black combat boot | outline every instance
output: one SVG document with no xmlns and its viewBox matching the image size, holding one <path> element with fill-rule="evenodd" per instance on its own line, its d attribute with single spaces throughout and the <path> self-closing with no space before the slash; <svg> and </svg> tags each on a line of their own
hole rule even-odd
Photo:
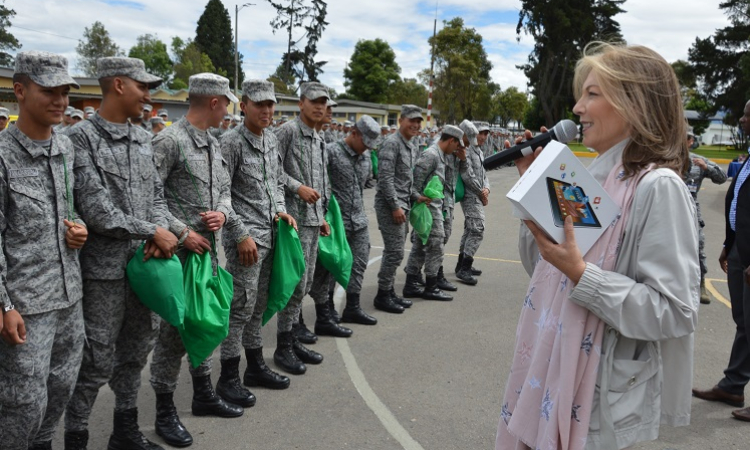
<svg viewBox="0 0 750 450">
<path fill-rule="evenodd" d="M 309 345 L 310 344 L 314 344 L 318 341 L 318 336 L 311 332 L 306 326 L 303 317 L 302 310 L 300 307 L 299 319 L 299 323 L 293 324 L 292 328 L 292 332 L 299 341 Z"/>
<path fill-rule="evenodd" d="M 156 394 L 156 411 L 155 430 L 158 436 L 162 437 L 167 444 L 174 447 L 185 447 L 189 446 L 194 442 L 192 437 L 180 420 L 173 402 L 173 393 L 164 393 L 162 394 Z"/>
<path fill-rule="evenodd" d="M 377 324 L 377 319 L 369 315 L 362 310 L 360 304 L 360 294 L 351 294 L 347 293 L 347 297 L 346 306 L 342 314 L 342 322 L 349 323 L 354 323 L 366 325 L 373 325 Z"/>
<path fill-rule="evenodd" d="M 351 337 L 353 333 L 351 329 L 338 325 L 333 319 L 331 315 L 330 303 L 326 302 L 321 304 L 315 304 L 316 311 L 315 334 L 322 336 L 345 337 Z"/>
<path fill-rule="evenodd" d="M 414 303 L 410 300 L 397 296 L 397 295 L 394 288 L 391 288 L 390 294 L 393 301 L 404 308 L 410 308 L 413 304 Z"/>
<path fill-rule="evenodd" d="M 213 416 L 225 418 L 233 418 L 242 416 L 245 413 L 242 407 L 225 401 L 215 393 L 209 374 L 204 376 L 193 376 L 193 388 L 192 411 L 193 415 L 198 416 Z"/>
<path fill-rule="evenodd" d="M 108 443 L 108 450 L 164 450 L 162 447 L 148 440 L 140 431 L 138 425 L 138 411 L 136 407 L 128 410 L 114 412 L 114 417 L 113 430 Z"/>
<path fill-rule="evenodd" d="M 341 323 L 341 318 L 335 307 L 334 302 L 334 291 L 330 291 L 329 294 L 328 303 L 331 314 L 331 317 L 336 324 Z"/>
<path fill-rule="evenodd" d="M 379 310 L 387 312 L 392 313 L 400 314 L 404 312 L 404 307 L 397 303 L 392 299 L 390 291 L 386 291 L 378 288 L 378 292 L 374 300 L 374 307 Z"/>
<path fill-rule="evenodd" d="M 471 272 L 471 268 L 473 261 L 473 257 L 468 256 L 464 256 L 459 269 L 456 273 L 456 277 L 465 284 L 470 285 L 477 285 L 477 279 L 473 276 Z"/>
<path fill-rule="evenodd" d="M 294 339 L 292 347 L 294 353 L 303 363 L 317 365 L 322 363 L 324 358 L 323 355 L 307 348 L 303 345 L 298 340 Z"/>
<path fill-rule="evenodd" d="M 403 290 L 403 298 L 417 298 L 422 296 L 424 289 L 418 284 L 419 276 L 421 275 L 415 275 L 407 274 L 405 284 Z"/>
<path fill-rule="evenodd" d="M 65 431 L 64 436 L 64 450 L 87 450 L 87 446 L 89 435 L 88 430 L 81 430 L 79 431 Z"/>
<path fill-rule="evenodd" d="M 47 442 L 35 443 L 29 447 L 28 446 L 28 450 L 52 450 L 52 441 L 45 441 Z"/>
<path fill-rule="evenodd" d="M 427 276 L 425 290 L 422 298 L 429 300 L 447 301 L 451 301 L 453 297 L 441 291 L 438 286 L 437 276 Z"/>
<path fill-rule="evenodd" d="M 296 340 L 291 332 L 281 332 L 277 334 L 277 347 L 274 353 L 274 362 L 281 368 L 289 373 L 297 375 L 303 375 L 306 371 L 306 366 L 298 357 L 293 349 L 293 345 Z"/>
<path fill-rule="evenodd" d="M 290 384 L 289 378 L 273 371 L 266 365 L 261 348 L 254 349 L 246 349 L 245 351 L 247 362 L 247 367 L 243 379 L 243 384 L 252 387 L 259 386 L 279 390 L 288 388 Z"/>
<path fill-rule="evenodd" d="M 459 253 L 457 262 L 454 273 L 455 271 L 456 275 L 460 270 L 462 262 L 464 258 L 464 253 L 462 252 L 460 253 Z"/>
<path fill-rule="evenodd" d="M 471 271 L 472 275 L 475 276 L 481 276 L 483 272 L 482 271 L 482 270 L 474 268 L 472 264 Z"/>
<path fill-rule="evenodd" d="M 419 286 L 424 287 L 425 285 L 425 280 L 422 273 L 420 271 L 417 276 L 416 282 Z"/>
<path fill-rule="evenodd" d="M 457 287 L 451 283 L 446 279 L 444 275 L 443 266 L 440 266 L 437 277 L 438 282 L 438 286 L 441 290 L 454 292 L 457 291 Z"/>
<path fill-rule="evenodd" d="M 233 404 L 241 406 L 246 408 L 254 406 L 256 402 L 256 398 L 249 390 L 242 386 L 239 376 L 239 370 L 240 356 L 224 360 L 221 360 L 221 374 L 216 386 L 216 393 L 226 401 Z"/>
</svg>

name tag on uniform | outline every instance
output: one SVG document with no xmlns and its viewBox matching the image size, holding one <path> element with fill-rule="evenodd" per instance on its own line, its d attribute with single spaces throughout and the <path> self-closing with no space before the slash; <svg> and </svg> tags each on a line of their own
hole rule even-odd
<svg viewBox="0 0 750 450">
<path fill-rule="evenodd" d="M 113 147 L 109 149 L 112 154 L 114 155 L 126 153 L 127 149 L 126 147 Z"/>
<path fill-rule="evenodd" d="M 189 161 L 198 161 L 205 162 L 206 160 L 206 159 L 205 155 L 189 155 L 188 158 Z"/>
<path fill-rule="evenodd" d="M 245 158 L 244 156 L 244 164 L 249 164 L 247 165 L 254 164 L 259 164 L 259 161 L 256 160 L 250 156 L 246 156 Z"/>
<path fill-rule="evenodd" d="M 18 169 L 9 169 L 9 176 L 11 179 L 15 178 L 34 177 L 38 177 L 39 175 L 38 169 L 34 168 L 22 168 Z"/>
</svg>

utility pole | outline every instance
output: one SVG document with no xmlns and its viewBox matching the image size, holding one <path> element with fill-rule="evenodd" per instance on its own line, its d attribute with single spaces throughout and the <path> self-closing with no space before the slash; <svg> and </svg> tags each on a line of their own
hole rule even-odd
<svg viewBox="0 0 750 450">
<path fill-rule="evenodd" d="M 433 42 L 431 52 L 431 61 L 430 76 L 428 93 L 427 118 L 427 129 L 431 129 L 432 109 L 433 84 L 434 80 L 434 73 L 435 51 L 436 32 L 437 14 L 437 9 L 438 5 L 436 1 L 436 13 L 434 21 L 433 38 Z"/>
<path fill-rule="evenodd" d="M 238 15 L 239 11 L 245 7 L 250 6 L 254 6 L 255 4 L 250 3 L 246 3 L 240 6 L 235 4 L 235 56 L 235 64 L 234 87 L 235 96 L 238 90 L 238 75 L 239 71 L 238 50 Z M 237 106 L 235 103 L 233 106 L 233 115 L 237 115 Z"/>
</svg>

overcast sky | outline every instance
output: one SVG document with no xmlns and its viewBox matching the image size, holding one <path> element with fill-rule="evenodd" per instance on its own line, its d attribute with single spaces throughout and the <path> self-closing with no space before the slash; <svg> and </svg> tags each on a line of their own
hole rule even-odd
<svg viewBox="0 0 750 450">
<path fill-rule="evenodd" d="M 66 55 L 75 73 L 75 48 L 85 28 L 97 20 L 103 23 L 117 44 L 126 51 L 134 44 L 138 35 L 149 33 L 156 35 L 169 45 L 173 35 L 186 39 L 194 36 L 197 21 L 208 0 L 5 0 L 5 4 L 16 11 L 11 31 L 23 45 L 23 50 L 45 50 Z M 404 78 L 413 77 L 421 70 L 429 67 L 429 48 L 427 40 L 432 33 L 436 9 L 435 1 L 373 0 L 329 0 L 327 20 L 330 24 L 324 32 L 317 59 L 329 61 L 320 80 L 340 93 L 344 91 L 343 70 L 358 39 L 385 39 L 394 49 Z M 670 61 L 687 58 L 687 51 L 697 36 L 708 37 L 716 29 L 729 25 L 728 20 L 718 8 L 719 0 L 627 0 L 623 7 L 627 12 L 616 17 L 628 43 L 650 46 Z M 483 36 L 485 48 L 494 67 L 491 77 L 504 88 L 515 86 L 526 90 L 526 77 L 514 66 L 525 62 L 533 44 L 532 39 L 522 36 L 519 43 L 515 32 L 520 2 L 516 0 L 440 0 L 437 6 L 438 31 L 444 21 L 459 16 Z M 247 78 L 265 78 L 275 70 L 286 47 L 286 35 L 282 32 L 273 33 L 269 24 L 275 13 L 266 0 L 249 0 L 256 6 L 248 6 L 239 12 L 239 50 L 244 56 L 244 70 Z M 234 6 L 244 1 L 222 0 L 229 11 L 234 25 Z M 297 30 L 294 37 L 298 39 L 303 35 Z"/>
</svg>

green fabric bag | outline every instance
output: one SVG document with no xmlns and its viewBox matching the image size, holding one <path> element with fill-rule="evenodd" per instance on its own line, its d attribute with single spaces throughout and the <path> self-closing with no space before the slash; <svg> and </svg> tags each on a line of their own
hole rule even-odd
<svg viewBox="0 0 750 450">
<path fill-rule="evenodd" d="M 143 304 L 161 317 L 170 324 L 179 328 L 183 326 L 185 315 L 185 295 L 183 283 L 183 268 L 177 256 L 167 259 L 153 257 L 144 262 L 144 245 L 141 245 L 127 265 L 126 271 L 131 288 Z"/>
<path fill-rule="evenodd" d="M 378 177 L 378 163 L 379 159 L 378 158 L 377 151 L 371 149 L 370 153 L 373 177 L 376 178 Z"/>
<path fill-rule="evenodd" d="M 200 255 L 190 252 L 184 265 L 183 274 L 186 307 L 184 325 L 179 331 L 192 366 L 197 367 L 218 347 L 228 334 L 229 316 L 231 303 L 233 296 L 233 276 L 217 265 L 217 275 L 213 275 L 213 271 L 210 253 L 207 251 Z"/>
<path fill-rule="evenodd" d="M 457 178 L 457 180 L 456 185 L 454 193 L 454 198 L 456 202 L 460 202 L 464 199 L 465 193 L 465 188 L 464 183 L 460 174 Z"/>
<path fill-rule="evenodd" d="M 330 236 L 320 236 L 318 243 L 318 259 L 339 284 L 345 289 L 348 287 L 353 261 L 353 256 L 349 245 L 347 239 L 342 217 L 338 203 L 333 194 L 329 201 L 329 206 L 325 218 L 330 227 Z"/>
<path fill-rule="evenodd" d="M 410 222 L 412 226 L 424 245 L 426 245 L 428 239 L 431 232 L 433 220 L 432 214 L 426 203 L 419 203 L 413 207 L 410 216 Z M 443 185 L 438 176 L 433 176 L 423 191 L 423 195 L 431 199 L 444 198 L 443 189 Z"/>
<path fill-rule="evenodd" d="M 262 324 L 264 325 L 278 312 L 284 309 L 305 272 L 305 260 L 300 241 L 296 230 L 283 220 L 279 220 L 274 252 L 274 256 L 266 310 L 264 311 Z"/>
</svg>

